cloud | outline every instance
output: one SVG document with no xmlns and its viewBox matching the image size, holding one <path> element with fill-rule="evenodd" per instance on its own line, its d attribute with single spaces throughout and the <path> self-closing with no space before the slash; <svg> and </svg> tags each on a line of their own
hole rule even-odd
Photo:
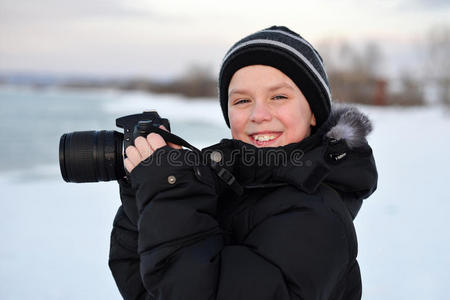
<svg viewBox="0 0 450 300">
<path fill-rule="evenodd" d="M 79 20 L 93 18 L 113 17 L 117 18 L 124 17 L 157 17 L 156 13 L 152 12 L 149 8 L 145 9 L 141 8 L 137 9 L 130 6 L 119 0 L 92 0 L 88 1 L 54 0 L 26 1 L 8 0 L 2 0 L 0 6 L 0 23 L 22 23 L 44 22 L 67 21 Z"/>
<path fill-rule="evenodd" d="M 191 61 L 202 61 L 219 62 L 229 46 L 244 35 L 274 24 L 285 25 L 297 31 L 313 42 L 321 37 L 346 37 L 350 39 L 380 39 L 384 41 L 409 41 L 438 20 L 446 20 L 450 1 L 434 0 L 379 0 L 370 2 L 355 0 L 304 2 L 292 1 L 290 9 L 280 6 L 262 5 L 260 9 L 255 10 L 256 1 L 231 0 L 218 10 L 217 3 L 205 0 L 186 1 L 182 0 L 161 1 L 153 0 L 42 0 L 36 1 L 0 0 L 0 69 L 29 68 L 41 69 L 84 70 L 111 72 L 128 68 L 129 72 L 151 70 L 155 72 L 178 68 Z"/>
<path fill-rule="evenodd" d="M 398 8 L 400 9 L 409 10 L 416 10 L 420 9 L 433 10 L 447 9 L 450 8 L 450 1 L 446 0 L 406 0 L 399 2 Z"/>
</svg>

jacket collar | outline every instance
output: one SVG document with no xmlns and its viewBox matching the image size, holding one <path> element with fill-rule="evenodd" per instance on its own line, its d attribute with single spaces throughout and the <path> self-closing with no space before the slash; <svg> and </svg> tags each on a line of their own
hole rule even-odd
<svg viewBox="0 0 450 300">
<path fill-rule="evenodd" d="M 366 198 L 376 189 L 377 173 L 371 149 L 367 142 L 366 137 L 372 130 L 372 125 L 368 117 L 353 106 L 341 104 L 333 104 L 329 118 L 314 134 L 297 143 L 275 148 L 259 148 L 238 140 L 224 139 L 219 143 L 201 150 L 208 155 L 212 153 L 220 153 L 221 158 L 220 165 L 230 171 L 241 185 L 248 188 L 286 182 L 308 193 L 314 193 L 321 183 L 327 183 L 342 192 L 356 193 L 357 198 Z"/>
</svg>

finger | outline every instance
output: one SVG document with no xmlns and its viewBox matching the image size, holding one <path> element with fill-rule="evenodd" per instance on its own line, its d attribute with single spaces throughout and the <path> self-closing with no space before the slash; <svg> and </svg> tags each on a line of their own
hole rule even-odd
<svg viewBox="0 0 450 300">
<path fill-rule="evenodd" d="M 163 138 L 158 134 L 153 132 L 147 136 L 147 140 L 153 150 L 155 151 L 159 148 L 163 147 L 166 145 L 167 145 Z"/>
<path fill-rule="evenodd" d="M 128 158 L 135 166 L 139 164 L 142 160 L 142 158 L 138 150 L 133 146 L 128 146 L 126 149 L 126 154 Z"/>
<path fill-rule="evenodd" d="M 183 148 L 179 145 L 169 142 L 166 143 L 172 148 L 177 149 L 181 149 Z M 164 130 L 167 131 L 168 131 L 164 125 L 160 125 L 159 128 Z"/>
<path fill-rule="evenodd" d="M 142 160 L 144 160 L 150 156 L 153 152 L 153 149 L 152 149 L 147 141 L 147 139 L 141 136 L 140 136 L 136 138 L 134 142 L 135 146 L 139 152 L 141 156 Z"/>
<path fill-rule="evenodd" d="M 166 143 L 172 148 L 177 149 L 182 149 L 182 146 L 175 144 L 174 144 L 170 142 Z"/>
<path fill-rule="evenodd" d="M 135 167 L 135 166 L 131 161 L 129 158 L 126 158 L 124 161 L 124 165 L 126 169 L 129 172 L 127 173 L 131 173 L 131 172 Z"/>
</svg>

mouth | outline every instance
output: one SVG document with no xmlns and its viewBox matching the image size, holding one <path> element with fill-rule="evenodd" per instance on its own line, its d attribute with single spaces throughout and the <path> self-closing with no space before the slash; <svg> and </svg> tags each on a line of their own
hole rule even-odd
<svg viewBox="0 0 450 300">
<path fill-rule="evenodd" d="M 254 133 L 249 135 L 251 141 L 254 145 L 258 147 L 273 146 L 282 134 L 282 132 L 266 131 L 264 132 L 260 132 Z"/>
</svg>

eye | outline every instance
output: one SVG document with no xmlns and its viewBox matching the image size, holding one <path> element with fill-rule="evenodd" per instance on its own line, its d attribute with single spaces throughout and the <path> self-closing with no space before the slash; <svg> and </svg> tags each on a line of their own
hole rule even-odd
<svg viewBox="0 0 450 300">
<path fill-rule="evenodd" d="M 283 95 L 277 95 L 271 98 L 274 100 L 288 99 L 287 98 L 287 97 Z"/>
<path fill-rule="evenodd" d="M 250 101 L 247 99 L 239 99 L 237 100 L 232 104 L 235 105 L 247 103 Z"/>
</svg>

